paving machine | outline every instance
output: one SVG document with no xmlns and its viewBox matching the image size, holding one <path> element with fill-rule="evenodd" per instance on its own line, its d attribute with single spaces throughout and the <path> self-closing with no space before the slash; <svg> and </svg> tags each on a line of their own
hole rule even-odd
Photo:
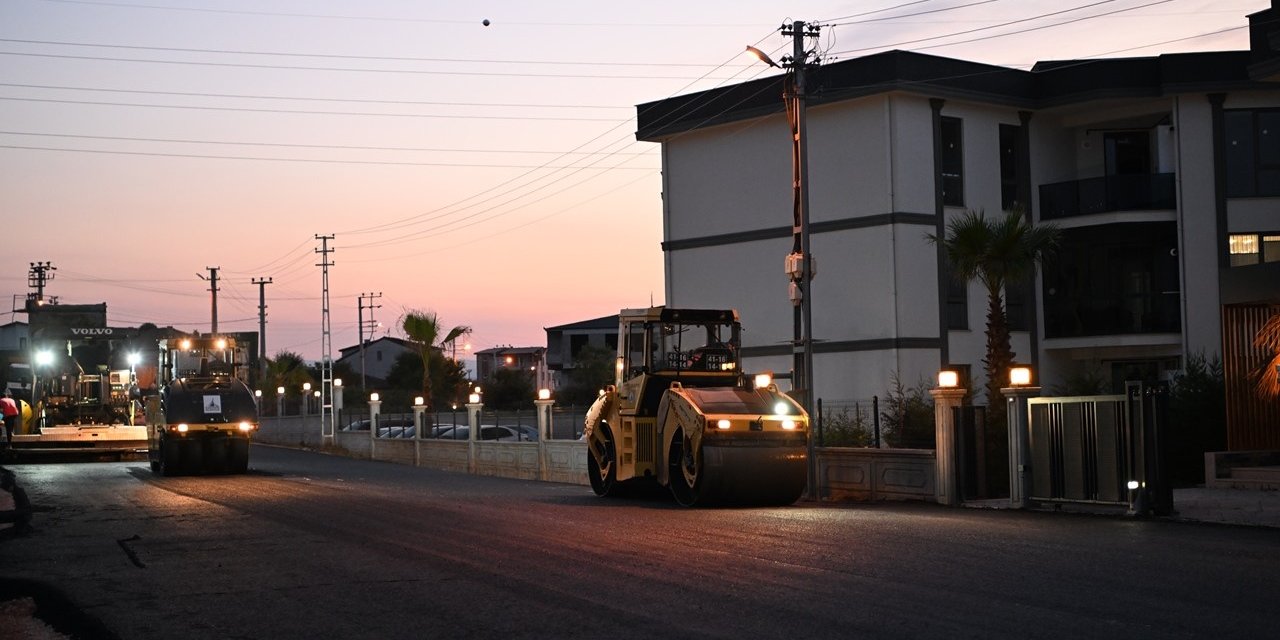
<svg viewBox="0 0 1280 640">
<path fill-rule="evenodd" d="M 637 484 L 652 483 L 668 487 L 679 504 L 686 506 L 717 504 L 791 504 L 800 497 L 806 485 L 809 418 L 797 402 L 779 390 L 767 374 L 749 377 L 741 371 L 739 358 L 740 326 L 736 311 L 657 308 L 621 310 L 615 384 L 608 386 L 587 413 L 583 435 L 588 444 L 588 476 L 594 492 L 602 496 L 616 495 Z"/>
<path fill-rule="evenodd" d="M 9 385 L 14 396 L 23 405 L 23 415 L 13 440 L 15 450 L 22 455 L 46 453 L 94 453 L 123 454 L 143 451 L 146 445 L 145 429 L 136 413 L 138 392 L 135 384 L 140 346 L 134 330 L 106 326 L 106 304 L 29 304 L 26 310 L 30 317 L 30 362 L 9 365 Z"/>
<path fill-rule="evenodd" d="M 146 429 L 150 466 L 153 472 L 164 476 L 203 473 L 245 473 L 248 467 L 250 437 L 259 425 L 257 399 L 247 383 L 246 350 L 232 338 L 224 336 L 201 336 L 197 334 L 159 341 L 158 393 L 147 396 Z"/>
</svg>

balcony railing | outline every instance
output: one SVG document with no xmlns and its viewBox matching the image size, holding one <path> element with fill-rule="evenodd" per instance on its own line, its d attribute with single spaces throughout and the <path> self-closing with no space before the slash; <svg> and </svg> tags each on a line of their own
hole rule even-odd
<svg viewBox="0 0 1280 640">
<path fill-rule="evenodd" d="M 1118 211 L 1159 210 L 1176 208 L 1175 182 L 1173 173 L 1139 174 L 1117 175 L 1040 185 L 1040 220 L 1049 220 L 1075 216 Z"/>
</svg>

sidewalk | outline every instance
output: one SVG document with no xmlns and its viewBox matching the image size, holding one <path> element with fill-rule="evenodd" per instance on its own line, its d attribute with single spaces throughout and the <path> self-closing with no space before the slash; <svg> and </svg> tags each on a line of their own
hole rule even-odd
<svg viewBox="0 0 1280 640">
<path fill-rule="evenodd" d="M 1174 520 L 1247 525 L 1280 528 L 1280 491 L 1245 489 L 1226 489 L 1189 488 L 1174 490 Z"/>
</svg>

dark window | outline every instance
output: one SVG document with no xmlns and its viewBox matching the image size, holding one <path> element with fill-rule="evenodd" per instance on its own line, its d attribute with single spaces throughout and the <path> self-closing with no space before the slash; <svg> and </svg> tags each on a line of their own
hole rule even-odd
<svg viewBox="0 0 1280 640">
<path fill-rule="evenodd" d="M 588 336 L 585 334 L 574 334 L 570 336 L 570 353 L 572 358 L 577 358 L 579 353 L 583 347 L 587 346 L 588 342 Z"/>
<path fill-rule="evenodd" d="M 1177 228 L 1174 222 L 1112 224 L 1063 230 L 1057 250 L 1045 260 L 1043 271 L 1043 316 L 1046 338 L 1155 333 L 1177 333 L 1181 328 L 1178 262 L 1172 251 L 1177 245 Z"/>
<path fill-rule="evenodd" d="M 1107 176 L 1118 175 L 1138 175 L 1151 173 L 1151 160 L 1150 137 L 1148 131 L 1122 131 L 1104 133 L 1105 172 Z"/>
<path fill-rule="evenodd" d="M 947 292 L 947 306 L 946 311 L 947 329 L 962 330 L 968 329 L 968 315 L 967 295 L 968 283 L 954 276 L 948 269 L 947 278 L 948 287 Z"/>
<path fill-rule="evenodd" d="M 610 333 L 605 335 L 604 340 L 606 346 L 612 351 L 616 352 L 618 345 L 618 335 L 615 333 Z"/>
<path fill-rule="evenodd" d="M 1030 284 L 1026 281 L 1007 284 L 1005 288 L 1005 308 L 1008 327 L 1011 331 L 1027 331 L 1029 326 L 1028 307 L 1027 302 L 1030 298 L 1029 291 Z"/>
<path fill-rule="evenodd" d="M 1224 112 L 1225 156 L 1227 167 L 1227 196 L 1232 197 L 1263 197 L 1280 196 L 1280 109 L 1265 110 L 1230 110 Z"/>
<path fill-rule="evenodd" d="M 964 206 L 963 181 L 963 167 L 962 120 L 954 117 L 941 117 L 942 170 L 943 204 L 949 206 Z"/>
<path fill-rule="evenodd" d="M 1024 211 L 1024 205 L 1018 201 L 1019 166 L 1017 150 L 1021 127 L 1015 125 L 1001 124 L 999 128 L 999 142 L 1002 209 L 1006 211 Z"/>
</svg>

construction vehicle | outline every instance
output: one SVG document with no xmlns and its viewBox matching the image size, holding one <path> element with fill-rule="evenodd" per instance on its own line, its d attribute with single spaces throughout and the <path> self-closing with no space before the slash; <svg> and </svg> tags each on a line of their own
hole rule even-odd
<svg viewBox="0 0 1280 640">
<path fill-rule="evenodd" d="M 30 362 L 10 364 L 8 385 L 15 397 L 26 406 L 13 441 L 14 447 L 21 455 L 83 453 L 122 455 L 140 452 L 146 447 L 145 427 L 135 417 L 133 398 L 137 395 L 134 375 L 140 344 L 134 330 L 106 326 L 106 304 L 52 304 L 44 301 L 27 304 L 31 337 Z"/>
<path fill-rule="evenodd" d="M 615 384 L 606 387 L 587 413 L 583 435 L 588 444 L 588 476 L 594 492 L 602 497 L 623 493 L 630 486 L 656 483 L 669 488 L 678 503 L 685 506 L 717 504 L 791 504 L 800 497 L 806 485 L 809 418 L 799 404 L 778 389 L 768 374 L 748 377 L 741 370 L 739 358 L 740 326 L 736 311 L 656 308 L 621 310 Z"/>
<path fill-rule="evenodd" d="M 246 351 L 232 337 L 195 335 L 159 340 L 158 380 L 159 389 L 157 394 L 147 396 L 146 425 L 150 466 L 153 472 L 164 476 L 204 473 L 245 473 L 248 468 L 250 438 L 259 425 L 257 399 L 247 383 Z"/>
</svg>

